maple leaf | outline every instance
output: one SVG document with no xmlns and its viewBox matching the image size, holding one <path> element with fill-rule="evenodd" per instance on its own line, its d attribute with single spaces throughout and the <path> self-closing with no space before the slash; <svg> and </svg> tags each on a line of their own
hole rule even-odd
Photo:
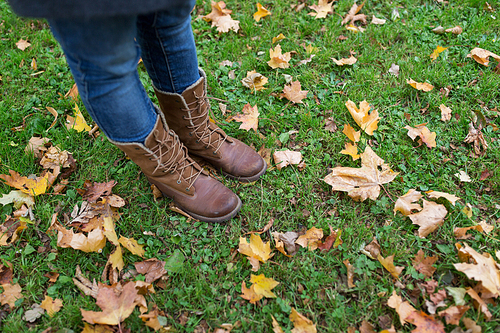
<svg viewBox="0 0 500 333">
<path fill-rule="evenodd" d="M 348 58 L 343 58 L 339 60 L 338 60 L 335 58 L 331 58 L 336 64 L 336 65 L 340 66 L 347 65 L 352 65 L 357 62 L 357 58 L 356 58 L 352 55 Z"/>
<path fill-rule="evenodd" d="M 30 44 L 27 40 L 20 39 L 16 44 L 17 48 L 23 51 L 30 46 L 31 46 L 31 42 Z"/>
<path fill-rule="evenodd" d="M 416 333 L 424 333 L 428 332 L 437 333 L 445 333 L 444 326 L 440 321 L 436 321 L 433 317 L 421 311 L 414 311 L 407 317 L 407 321 L 413 324 L 418 327 L 411 332 Z"/>
<path fill-rule="evenodd" d="M 53 317 L 55 313 L 59 311 L 62 307 L 63 303 L 61 299 L 53 299 L 49 296 L 46 295 L 45 298 L 40 305 L 41 308 L 47 311 L 47 314 L 51 317 Z"/>
<path fill-rule="evenodd" d="M 479 296 L 475 290 L 471 288 L 466 288 L 466 293 L 474 299 L 477 303 L 477 308 L 485 315 L 487 320 L 491 320 L 493 316 L 491 312 L 489 310 L 486 302 Z"/>
<path fill-rule="evenodd" d="M 500 56 L 497 55 L 487 50 L 480 48 L 473 48 L 467 56 L 468 58 L 472 58 L 477 62 L 482 65 L 487 66 L 489 65 L 489 58 L 490 56 L 496 60 L 500 62 Z"/>
<path fill-rule="evenodd" d="M 285 255 L 285 256 L 290 257 L 294 255 L 297 251 L 298 250 L 295 243 L 296 240 L 299 236 L 299 234 L 295 232 L 288 232 L 284 233 L 274 232 L 272 234 L 274 238 L 275 242 L 275 246 L 277 250 Z M 286 249 L 290 254 L 285 253 L 285 247 Z"/>
<path fill-rule="evenodd" d="M 305 248 L 308 248 L 310 252 L 316 249 L 317 249 L 320 241 L 323 237 L 323 231 L 324 230 L 313 227 L 308 230 L 307 230 L 305 234 L 298 237 L 295 243 Z"/>
<path fill-rule="evenodd" d="M 408 135 L 413 141 L 418 136 L 422 142 L 426 144 L 428 148 L 431 148 L 436 147 L 436 143 L 435 139 L 436 137 L 436 133 L 434 132 L 430 132 L 430 131 L 425 125 L 426 123 L 422 124 L 419 124 L 414 128 L 408 125 L 404 127 L 404 128 L 408 130 Z"/>
<path fill-rule="evenodd" d="M 257 271 L 260 266 L 259 261 L 264 263 L 274 255 L 271 253 L 270 242 L 264 243 L 260 237 L 255 234 L 250 234 L 250 242 L 247 242 L 246 238 L 240 237 L 240 241 L 238 251 L 243 254 L 248 256 L 248 258 L 252 266 L 252 271 Z"/>
<path fill-rule="evenodd" d="M 77 104 L 75 104 L 75 106 L 74 111 L 75 109 L 74 117 L 67 115 L 66 127 L 69 129 L 74 129 L 78 132 L 87 131 L 88 133 L 91 129 L 89 125 L 87 123 Z"/>
<path fill-rule="evenodd" d="M 69 247 L 86 252 L 101 252 L 104 247 L 106 243 L 106 239 L 101 229 L 97 228 L 88 233 L 88 237 L 81 233 L 74 233 L 72 229 L 68 230 L 61 226 L 58 230 L 58 236 L 57 245 L 63 248 L 67 248 Z"/>
<path fill-rule="evenodd" d="M 249 288 L 247 288 L 245 283 L 243 280 L 242 287 L 242 293 L 241 297 L 250 301 L 250 303 L 255 304 L 256 302 L 264 297 L 269 298 L 275 298 L 277 297 L 271 290 L 276 287 L 280 283 L 270 278 L 266 278 L 263 273 L 258 276 L 251 274 L 250 282 L 254 284 Z"/>
<path fill-rule="evenodd" d="M 327 1 L 329 0 L 318 0 L 318 5 L 314 5 L 308 6 L 308 7 L 316 12 L 317 13 L 311 12 L 307 14 L 315 17 L 315 19 L 324 18 L 331 12 L 333 12 L 332 6 L 334 1 L 330 2 Z"/>
<path fill-rule="evenodd" d="M 14 210 L 15 209 L 19 209 L 22 205 L 26 205 L 28 207 L 33 207 L 35 204 L 34 197 L 33 197 L 26 193 L 20 190 L 13 190 L 7 194 L 3 194 L 1 198 L 0 199 L 0 204 L 5 205 L 13 203 Z"/>
<path fill-rule="evenodd" d="M 436 256 L 429 257 L 425 257 L 424 251 L 420 249 L 414 259 L 412 260 L 413 266 L 418 272 L 429 278 L 433 275 L 436 270 L 436 268 L 432 266 L 437 260 Z"/>
<path fill-rule="evenodd" d="M 340 153 L 342 154 L 351 156 L 354 159 L 352 160 L 356 160 L 360 158 L 360 156 L 358 153 L 358 148 L 356 144 L 353 145 L 351 142 L 349 142 L 345 144 L 345 149 L 341 150 Z"/>
<path fill-rule="evenodd" d="M 432 60 L 433 61 L 437 59 L 440 53 L 441 53 L 447 49 L 448 48 L 442 47 L 438 45 L 436 49 L 434 50 L 432 54 L 429 55 L 429 56 Z"/>
<path fill-rule="evenodd" d="M 280 94 L 280 97 L 284 97 L 289 100 L 294 104 L 299 103 L 303 103 L 302 99 L 306 98 L 307 96 L 308 91 L 302 91 L 300 82 L 297 80 L 298 81 L 294 81 L 289 85 L 285 85 L 282 94 Z"/>
<path fill-rule="evenodd" d="M 267 62 L 269 66 L 273 68 L 273 69 L 278 68 L 287 68 L 290 66 L 289 62 L 291 58 L 291 53 L 289 52 L 282 54 L 282 50 L 280 44 L 277 44 L 275 48 L 269 50 L 271 60 Z"/>
<path fill-rule="evenodd" d="M 281 33 L 277 36 L 272 38 L 272 44 L 273 44 L 280 41 L 284 39 L 286 39 L 286 38 L 283 33 Z"/>
<path fill-rule="evenodd" d="M 134 265 L 138 273 L 145 275 L 145 282 L 151 283 L 159 279 L 163 276 L 168 273 L 165 269 L 166 261 L 161 261 L 155 258 L 152 258 L 145 261 L 135 263 Z"/>
<path fill-rule="evenodd" d="M 124 265 L 121 247 L 119 246 L 117 246 L 115 250 L 112 254 L 110 254 L 108 261 L 111 265 L 113 270 L 116 269 L 119 271 L 121 271 L 123 269 Z"/>
<path fill-rule="evenodd" d="M 475 264 L 461 263 L 453 264 L 456 269 L 466 274 L 468 278 L 473 279 L 482 283 L 482 286 L 492 293 L 494 298 L 500 296 L 500 271 L 499 269 L 500 265 L 494 260 L 490 254 L 485 252 L 481 255 L 472 248 L 466 244 L 460 250 L 468 254 L 475 260 Z"/>
<path fill-rule="evenodd" d="M 484 138 L 484 137 L 480 127 L 476 129 L 472 121 L 469 125 L 469 131 L 465 139 L 464 138 L 464 142 L 469 143 L 473 143 L 475 155 L 481 156 L 485 154 L 488 147 L 488 144 Z M 483 149 L 481 151 L 481 147 L 482 145 Z"/>
<path fill-rule="evenodd" d="M 352 141 L 355 142 L 359 142 L 361 133 L 360 131 L 355 131 L 353 127 L 348 124 L 345 124 L 343 129 L 343 133 Z"/>
<path fill-rule="evenodd" d="M 40 306 L 39 304 L 33 304 L 31 309 L 26 311 L 22 317 L 22 319 L 29 322 L 33 322 L 35 321 L 43 315 L 44 311 Z"/>
<path fill-rule="evenodd" d="M 79 266 L 80 265 L 77 265 L 75 271 L 75 277 L 72 279 L 75 285 L 86 295 L 91 296 L 94 298 L 96 298 L 100 289 L 94 278 L 93 282 L 92 282 L 83 275 Z"/>
<path fill-rule="evenodd" d="M 11 309 L 15 309 L 15 303 L 17 299 L 23 298 L 23 295 L 21 293 L 22 288 L 21 287 L 18 283 L 14 284 L 2 284 L 3 291 L 0 295 L 0 304 L 4 305 L 7 304 L 9 305 Z"/>
<path fill-rule="evenodd" d="M 420 83 L 415 81 L 410 78 L 411 79 L 407 79 L 406 81 L 409 85 L 418 90 L 425 91 L 423 92 L 428 92 L 432 90 L 435 87 L 428 83 Z"/>
<path fill-rule="evenodd" d="M 118 183 L 112 179 L 111 181 L 103 183 L 95 182 L 91 183 L 90 181 L 85 181 L 83 190 L 78 190 L 82 197 L 88 201 L 88 202 L 93 203 L 97 201 L 100 197 L 108 196 L 112 194 L 112 188 Z"/>
<path fill-rule="evenodd" d="M 257 7 L 258 11 L 253 14 L 254 21 L 259 22 L 261 18 L 265 17 L 266 16 L 271 15 L 271 12 L 264 7 L 259 3 L 257 3 Z"/>
<path fill-rule="evenodd" d="M 356 201 L 363 201 L 368 198 L 376 200 L 380 192 L 380 185 L 391 182 L 399 173 L 392 171 L 389 165 L 385 164 L 384 160 L 377 156 L 369 146 L 368 146 L 361 155 L 362 168 L 337 167 L 332 170 L 331 173 L 324 178 L 325 182 L 332 186 L 332 190 L 337 191 L 343 191 L 348 192 L 348 195 Z"/>
<path fill-rule="evenodd" d="M 144 257 L 145 252 L 144 248 L 143 250 L 144 245 L 138 244 L 136 240 L 132 238 L 127 238 L 123 236 L 120 236 L 119 240 L 118 240 L 120 244 L 132 253 L 141 257 Z"/>
<path fill-rule="evenodd" d="M 395 310 L 398 314 L 400 318 L 401 325 L 404 325 L 407 321 L 408 323 L 407 318 L 409 317 L 411 313 L 417 311 L 409 302 L 405 301 L 402 300 L 401 296 L 397 295 L 395 290 L 393 290 L 393 292 L 391 296 L 388 300 L 387 305 Z"/>
<path fill-rule="evenodd" d="M 273 315 L 271 315 L 272 319 L 273 332 L 276 333 L 284 333 L 283 329 L 279 326 L 279 324 L 276 320 Z"/>
<path fill-rule="evenodd" d="M 277 168 L 279 170 L 289 165 L 296 165 L 300 163 L 302 159 L 302 154 L 299 152 L 292 151 L 288 150 L 284 151 L 275 151 L 273 154 L 273 158 Z"/>
<path fill-rule="evenodd" d="M 78 88 L 75 82 L 73 85 L 64 96 L 65 98 L 69 98 L 68 97 L 73 100 L 76 100 L 78 98 L 79 94 Z"/>
<path fill-rule="evenodd" d="M 13 265 L 7 262 L 7 265 L 1 264 L 0 265 L 0 285 L 7 284 L 11 284 L 13 281 L 13 272 L 12 267 Z"/>
<path fill-rule="evenodd" d="M 242 122 L 239 128 L 247 130 L 254 129 L 257 133 L 258 125 L 258 118 L 260 113 L 258 111 L 257 105 L 253 106 L 247 103 L 243 108 L 242 113 L 228 118 L 228 121 L 234 120 L 238 122 Z"/>
<path fill-rule="evenodd" d="M 376 237 L 373 237 L 373 240 L 362 250 L 360 251 L 372 259 L 376 260 L 380 254 L 381 253 L 381 249 L 380 245 L 377 240 Z"/>
<path fill-rule="evenodd" d="M 362 101 L 360 104 L 359 110 L 356 106 L 355 103 L 350 100 L 348 100 L 345 104 L 351 115 L 360 128 L 368 134 L 373 136 L 373 132 L 377 129 L 380 118 L 376 109 L 372 109 L 369 114 L 370 106 L 366 100 Z"/>
<path fill-rule="evenodd" d="M 329 226 L 330 230 L 330 235 L 326 237 L 325 241 L 323 242 L 320 241 L 318 244 L 318 248 L 322 251 L 327 251 L 331 249 L 332 247 L 335 248 L 342 244 L 342 238 L 341 240 L 342 230 L 338 229 L 334 230 L 331 226 Z"/>
<path fill-rule="evenodd" d="M 118 238 L 115 229 L 115 225 L 113 220 L 110 214 L 110 212 L 107 213 L 109 214 L 104 215 L 103 218 L 103 233 L 106 238 L 113 244 L 118 247 L 119 243 Z"/>
<path fill-rule="evenodd" d="M 384 258 L 379 254 L 377 257 L 377 259 L 382 265 L 395 279 L 399 279 L 399 275 L 400 275 L 404 268 L 405 267 L 395 266 L 393 262 L 394 258 L 394 254 L 386 258 Z"/>
<path fill-rule="evenodd" d="M 360 5 L 354 4 L 353 5 L 346 16 L 342 21 L 341 24 L 343 25 L 349 22 L 352 24 L 357 21 L 361 21 L 363 24 L 367 24 L 366 18 L 366 14 L 357 14 L 362 8 L 364 5 L 364 3 Z"/>
<path fill-rule="evenodd" d="M 13 218 L 8 218 L 6 222 L 0 226 L 0 246 L 3 246 L 11 244 L 18 238 L 18 233 L 23 230 L 27 228 L 27 222 Z M 10 237 L 10 242 L 9 240 Z"/>
<path fill-rule="evenodd" d="M 460 306 L 451 306 L 445 310 L 439 312 L 438 315 L 445 318 L 447 324 L 458 325 L 459 325 L 460 320 L 465 313 L 469 308 L 469 306 L 462 306 L 458 305 Z"/>
<path fill-rule="evenodd" d="M 53 174 L 47 173 L 42 177 L 37 177 L 34 179 L 22 176 L 18 173 L 12 170 L 9 170 L 10 176 L 5 174 L 0 175 L 0 179 L 4 180 L 7 185 L 11 186 L 20 190 L 24 193 L 28 194 L 32 196 L 37 196 L 41 194 L 45 193 L 49 186 L 49 177 Z"/>
<path fill-rule="evenodd" d="M 247 77 L 246 77 L 241 81 L 244 86 L 249 88 L 254 91 L 259 91 L 267 89 L 267 88 L 263 86 L 268 83 L 268 78 L 267 78 L 261 74 L 256 72 L 257 71 L 248 71 L 247 73 Z"/>
<path fill-rule="evenodd" d="M 96 305 L 104 311 L 100 312 L 89 311 L 81 309 L 83 320 L 91 324 L 118 325 L 130 315 L 136 306 L 145 303 L 144 296 L 138 294 L 138 290 L 136 288 L 135 282 L 131 281 L 124 285 L 122 291 L 119 292 L 113 288 L 100 288 L 97 297 Z"/>
<path fill-rule="evenodd" d="M 432 232 L 438 228 L 444 223 L 444 219 L 447 214 L 445 206 L 436 203 L 423 200 L 423 208 L 420 212 L 413 214 L 407 216 L 412 220 L 413 224 L 419 225 L 418 234 L 419 237 L 424 238 Z"/>
<path fill-rule="evenodd" d="M 40 158 L 44 155 L 43 154 L 42 152 L 47 150 L 47 149 L 46 145 L 49 144 L 50 140 L 49 138 L 41 137 L 32 137 L 25 148 L 25 152 L 28 153 L 33 153 L 34 157 Z"/>
<path fill-rule="evenodd" d="M 232 19 L 230 15 L 232 12 L 232 10 L 226 9 L 226 5 L 223 1 L 215 2 L 212 1 L 211 4 L 212 12 L 202 18 L 208 22 L 212 22 L 212 27 L 217 27 L 217 31 L 221 32 L 229 32 L 230 29 L 236 32 L 239 30 L 239 21 Z"/>
<path fill-rule="evenodd" d="M 156 305 L 154 305 L 152 310 L 148 313 L 139 315 L 139 319 L 140 317 L 145 323 L 145 325 L 152 328 L 156 331 L 160 330 L 163 326 L 160 322 L 160 318 L 158 317 L 162 317 L 166 319 L 164 316 L 160 316 L 160 313 Z"/>
<path fill-rule="evenodd" d="M 291 313 L 289 317 L 290 319 L 294 325 L 294 328 L 290 331 L 293 333 L 316 333 L 317 331 L 316 326 L 311 320 L 299 313 L 292 307 Z"/>
<path fill-rule="evenodd" d="M 395 204 L 394 211 L 393 209 L 395 215 L 398 210 L 405 216 L 410 215 L 412 210 L 420 211 L 423 208 L 418 204 L 413 203 L 417 201 L 423 197 L 420 192 L 414 189 L 410 189 L 406 194 L 398 198 Z"/>
<path fill-rule="evenodd" d="M 448 107 L 443 104 L 440 105 L 441 115 L 441 121 L 445 122 L 450 120 L 451 118 L 451 116 L 452 110 Z"/>
<path fill-rule="evenodd" d="M 55 146 L 51 146 L 44 154 L 39 164 L 46 169 L 55 169 L 59 167 L 62 168 L 67 168 L 71 166 L 70 153 L 67 151 L 61 151 L 61 149 Z"/>
<path fill-rule="evenodd" d="M 440 197 L 446 198 L 454 207 L 456 202 L 457 201 L 462 199 L 456 196 L 443 192 L 436 191 L 430 190 L 425 192 L 430 198 L 442 198 Z"/>
</svg>

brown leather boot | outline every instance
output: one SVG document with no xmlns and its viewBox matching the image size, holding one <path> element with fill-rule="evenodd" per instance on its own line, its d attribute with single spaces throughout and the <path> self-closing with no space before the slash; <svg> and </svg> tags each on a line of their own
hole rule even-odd
<svg viewBox="0 0 500 333">
<path fill-rule="evenodd" d="M 236 215 L 242 206 L 239 197 L 217 180 L 208 176 L 207 172 L 188 156 L 187 150 L 179 140 L 176 134 L 166 126 L 159 114 L 155 127 L 146 139 L 144 144 L 138 143 L 123 143 L 112 141 L 115 145 L 128 155 L 141 169 L 151 183 L 157 186 L 164 195 L 174 200 L 177 205 L 188 214 L 201 221 L 210 222 L 222 222 L 230 219 Z"/>
<path fill-rule="evenodd" d="M 229 136 L 209 119 L 209 112 L 210 106 L 206 96 L 206 78 L 204 72 L 200 69 L 201 78 L 181 94 L 164 92 L 154 89 L 159 101 L 160 107 L 164 114 L 168 126 L 177 133 L 180 139 L 188 149 L 190 154 L 199 156 L 221 170 L 223 174 L 243 182 L 250 182 L 258 180 L 266 171 L 267 165 L 263 158 L 251 148 L 242 142 Z"/>
</svg>

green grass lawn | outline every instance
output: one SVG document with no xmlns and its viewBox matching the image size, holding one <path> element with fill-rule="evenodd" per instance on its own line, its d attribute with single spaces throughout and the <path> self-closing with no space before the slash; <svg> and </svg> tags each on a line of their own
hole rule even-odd
<svg viewBox="0 0 500 333">
<path fill-rule="evenodd" d="M 255 184 L 243 184 L 220 177 L 244 202 L 240 214 L 228 223 L 215 225 L 190 221 L 169 209 L 170 199 L 155 200 L 148 183 L 141 171 L 104 137 L 66 129 L 66 115 L 73 115 L 74 102 L 64 96 L 74 83 L 63 54 L 44 20 L 33 20 L 16 17 L 4 0 L 0 0 L 0 174 L 14 170 L 25 176 L 42 172 L 35 158 L 23 151 L 31 136 L 43 136 L 72 154 L 78 163 L 64 194 L 37 195 L 33 220 L 12 245 L 0 247 L 0 263 L 13 263 L 15 283 L 21 284 L 23 296 L 12 310 L 6 305 L 0 308 L 0 332 L 67 332 L 81 332 L 84 326 L 80 309 L 100 311 L 92 297 L 84 295 L 72 282 L 78 264 L 86 276 L 99 282 L 112 247 L 109 243 L 101 253 L 87 253 L 57 246 L 57 237 L 42 243 L 54 212 L 70 214 L 74 206 L 84 200 L 78 193 L 85 181 L 98 182 L 117 181 L 113 191 L 127 201 L 116 227 L 118 233 L 143 243 L 147 258 L 167 259 L 177 250 L 186 256 L 181 271 L 169 274 L 164 286 L 146 298 L 150 307 L 155 304 L 166 314 L 168 326 L 178 332 L 211 332 L 226 322 L 235 325 L 232 332 L 272 332 L 271 314 L 287 333 L 294 327 L 288 318 L 292 307 L 313 321 L 319 332 L 347 332 L 349 327 L 359 328 L 367 320 L 378 333 L 392 324 L 399 332 L 410 332 L 415 326 L 401 325 L 398 315 L 386 302 L 394 290 L 417 309 L 429 313 L 424 301 L 430 298 L 419 291 L 426 278 L 412 267 L 412 261 L 419 249 L 438 258 L 433 278 L 439 287 L 471 287 L 477 284 L 452 266 L 458 262 L 456 241 L 493 256 L 500 250 L 500 130 L 500 70 L 493 58 L 488 68 L 465 56 L 476 46 L 500 55 L 500 3 L 495 0 L 488 1 L 496 12 L 485 10 L 485 0 L 418 1 L 414 0 L 366 1 L 360 13 L 368 15 L 364 33 L 353 33 L 340 24 L 354 2 L 342 0 L 335 2 L 332 13 L 322 20 L 309 16 L 311 1 L 298 13 L 292 6 L 302 1 L 260 1 L 272 14 L 255 23 L 256 1 L 225 1 L 233 18 L 240 21 L 240 31 L 220 34 L 200 17 L 210 12 L 210 1 L 199 1 L 192 16 L 200 66 L 207 72 L 209 95 L 226 101 L 230 114 L 222 115 L 216 100 L 211 103 L 215 119 L 226 132 L 258 149 L 264 145 L 274 151 L 288 149 L 301 152 L 307 167 L 301 171 L 295 166 L 272 168 Z M 333 192 L 323 179 L 332 167 L 360 167 L 360 162 L 340 153 L 348 139 L 341 131 L 345 123 L 359 129 L 344 105 L 349 99 L 357 104 L 366 99 L 379 113 L 381 120 L 373 136 L 362 134 L 359 150 L 369 146 L 400 175 L 382 190 L 377 200 L 353 201 L 345 192 Z M 251 270 L 248 260 L 237 252 L 240 236 L 263 227 L 274 217 L 272 229 L 260 236 L 266 241 L 272 240 L 271 233 L 321 227 L 329 235 L 329 226 L 342 230 L 343 245 L 327 252 L 301 250 L 291 259 L 278 253 L 257 272 L 281 283 L 273 290 L 277 299 L 263 299 L 254 305 L 239 297 L 243 280 L 249 285 Z M 455 206 L 440 198 L 448 211 L 444 224 L 424 239 L 418 236 L 416 226 L 406 217 L 393 213 L 394 201 L 410 189 L 442 191 L 461 197 Z M 360 252 L 376 236 L 384 258 L 394 254 L 394 264 L 404 267 L 398 282 L 376 261 Z M 44 314 L 32 324 L 22 320 L 23 314 L 47 295 L 63 300 L 63 308 L 52 317 Z M 500 306 L 495 303 L 487 305 L 494 318 L 488 322 L 467 295 L 465 300 L 470 307 L 464 317 L 473 319 L 486 332 L 499 331 Z M 474 156 L 472 144 L 464 143 L 471 122 L 479 122 L 482 114 L 490 124 L 481 131 L 489 146 L 484 156 Z M 228 122 L 226 117 L 240 113 L 246 103 L 258 106 L 260 116 L 258 132 L 239 129 L 240 122 Z M 287 38 L 279 42 L 284 52 L 293 51 L 289 69 L 273 69 L 267 65 L 273 38 L 282 33 Z M 435 134 L 437 146 L 431 149 L 410 140 L 404 127 L 423 123 Z M 302 104 L 293 104 L 280 97 L 287 75 L 291 75 L 308 93 Z M 483 220 L 496 228 L 488 235 L 474 231 L 471 239 L 456 240 L 453 228 L 472 226 Z M 252 69 L 269 78 L 267 89 L 254 93 L 240 83 Z M 121 325 L 132 332 L 148 332 L 136 309 Z M 405 82 L 409 79 L 434 85 L 431 92 L 417 91 Z M 464 29 L 460 35 L 432 33 L 435 27 L 451 28 L 458 25 Z M 353 66 L 336 66 L 332 59 L 348 58 L 351 51 L 358 60 Z M 354 288 L 348 288 L 345 259 L 355 267 Z M 143 65 L 139 65 L 140 76 L 151 98 L 155 95 Z M 124 251 L 125 273 L 141 258 Z M 441 103 L 453 109 L 451 121 L 441 122 Z M 302 45 L 316 47 L 311 63 L 298 65 L 310 56 Z M 54 119 L 45 107 L 53 107 L 60 115 L 54 127 L 47 131 Z M 0 207 L 3 220 L 15 210 L 11 204 Z M 448 48 L 434 61 L 428 56 L 439 46 Z M 332 116 L 338 130 L 325 130 L 325 121 Z M 15 46 L 21 38 L 32 44 L 23 52 Z M 473 181 L 463 183 L 455 174 L 464 170 Z M 399 77 L 387 73 L 392 63 L 400 66 Z M 373 15 L 388 20 L 382 25 L 370 24 Z M 51 271 L 61 274 L 54 284 L 45 275 Z M 13 189 L 0 181 L 0 192 L 6 194 Z M 472 206 L 472 217 L 468 217 L 462 208 Z M 233 62 L 233 66 L 220 66 L 225 59 Z M 454 305 L 453 297 L 447 296 L 447 306 Z M 50 247 L 41 253 L 35 252 L 40 246 Z M 445 324 L 448 333 L 457 326 Z M 11 129 L 25 123 L 22 131 Z"/>
</svg>

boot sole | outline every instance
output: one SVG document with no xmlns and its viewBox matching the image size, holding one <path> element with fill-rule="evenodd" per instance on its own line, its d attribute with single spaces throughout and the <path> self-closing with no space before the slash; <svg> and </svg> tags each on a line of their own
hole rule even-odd
<svg viewBox="0 0 500 333">
<path fill-rule="evenodd" d="M 222 170 L 221 169 L 221 173 L 229 178 L 243 182 L 248 183 L 256 181 L 263 175 L 264 175 L 267 169 L 267 164 L 264 160 L 264 166 L 262 170 L 261 170 L 255 175 L 249 177 L 245 177 L 235 176 L 231 174 L 227 173 Z"/>
<path fill-rule="evenodd" d="M 215 218 L 208 217 L 196 214 L 188 211 L 178 204 L 177 205 L 179 208 L 187 214 L 198 220 L 203 222 L 214 223 L 220 223 L 225 222 L 231 219 L 237 215 L 241 208 L 242 204 L 241 200 L 238 196 L 238 204 L 236 208 L 231 212 L 223 216 Z"/>
</svg>

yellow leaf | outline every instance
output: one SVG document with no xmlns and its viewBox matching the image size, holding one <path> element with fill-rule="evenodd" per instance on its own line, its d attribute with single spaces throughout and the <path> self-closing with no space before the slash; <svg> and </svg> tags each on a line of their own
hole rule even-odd
<svg viewBox="0 0 500 333">
<path fill-rule="evenodd" d="M 280 44 L 277 44 L 275 48 L 269 50 L 271 60 L 267 62 L 269 66 L 273 68 L 273 69 L 278 68 L 286 68 L 290 67 L 289 60 L 290 62 L 291 57 L 291 53 L 289 52 L 282 54 L 282 50 Z"/>
<path fill-rule="evenodd" d="M 119 244 L 117 235 L 115 229 L 115 225 L 112 217 L 109 210 L 109 214 L 103 214 L 103 233 L 104 235 L 113 245 L 118 246 Z"/>
<path fill-rule="evenodd" d="M 266 278 L 263 273 L 257 276 L 252 274 L 251 273 L 251 277 L 250 282 L 253 283 L 253 286 L 256 293 L 265 297 L 270 298 L 275 298 L 277 297 L 271 290 L 276 287 L 279 283 L 271 278 Z"/>
<path fill-rule="evenodd" d="M 53 299 L 49 296 L 45 296 L 45 297 L 44 301 L 40 304 L 41 308 L 47 311 L 47 313 L 51 318 L 57 312 L 61 309 L 63 304 L 61 299 Z"/>
<path fill-rule="evenodd" d="M 265 296 L 261 295 L 260 295 L 256 293 L 253 285 L 249 288 L 246 287 L 246 284 L 244 280 L 242 283 L 242 294 L 239 296 L 242 297 L 242 298 L 247 300 L 252 304 L 254 304 Z"/>
<path fill-rule="evenodd" d="M 20 190 L 24 193 L 28 194 L 32 196 L 36 196 L 45 193 L 48 188 L 49 184 L 49 178 L 51 175 L 50 173 L 46 173 L 44 177 L 37 177 L 33 179 L 21 176 L 20 174 L 12 170 L 9 170 L 10 175 L 0 175 L 0 179 L 3 179 L 7 185 L 14 187 Z"/>
<path fill-rule="evenodd" d="M 356 160 L 360 158 L 360 156 L 358 153 L 358 149 L 356 145 L 349 142 L 345 144 L 345 149 L 341 150 L 340 153 L 342 154 L 351 156 L 354 159 L 352 160 Z"/>
<path fill-rule="evenodd" d="M 399 279 L 399 275 L 400 275 L 404 268 L 405 267 L 395 266 L 393 262 L 394 256 L 395 255 L 392 255 L 386 258 L 384 258 L 379 254 L 377 258 L 378 260 L 383 266 L 395 279 Z"/>
<path fill-rule="evenodd" d="M 270 242 L 264 243 L 260 237 L 255 234 L 250 234 L 250 243 L 244 238 L 240 236 L 240 242 L 238 250 L 241 253 L 248 256 L 253 266 L 253 271 L 257 271 L 259 268 L 259 261 L 265 263 L 268 259 L 272 257 L 270 245 Z M 251 259 L 255 259 L 252 261 Z"/>
<path fill-rule="evenodd" d="M 112 269 L 118 269 L 118 271 L 121 271 L 123 269 L 124 265 L 121 247 L 118 245 L 115 250 L 109 257 L 109 261 L 112 265 Z"/>
<path fill-rule="evenodd" d="M 266 16 L 271 15 L 271 12 L 264 7 L 259 3 L 257 3 L 257 8 L 258 10 L 253 15 L 255 21 L 259 23 L 260 19 Z"/>
<path fill-rule="evenodd" d="M 295 243 L 305 248 L 308 248 L 310 252 L 311 251 L 317 249 L 320 241 L 323 237 L 323 231 L 324 230 L 313 227 L 311 229 L 307 230 L 306 234 L 299 236 Z"/>
<path fill-rule="evenodd" d="M 301 314 L 297 312 L 293 307 L 291 313 L 289 317 L 292 322 L 294 325 L 294 327 L 291 332 L 294 333 L 315 333 L 317 332 L 316 325 L 310 320 Z"/>
<path fill-rule="evenodd" d="M 343 129 L 343 133 L 352 141 L 355 142 L 359 142 L 361 133 L 360 131 L 355 131 L 353 127 L 348 124 L 345 124 Z"/>
<path fill-rule="evenodd" d="M 430 56 L 430 57 L 433 61 L 436 60 L 440 53 L 441 53 L 445 50 L 448 49 L 443 47 L 442 47 L 438 45 L 437 47 Z"/>
<path fill-rule="evenodd" d="M 274 37 L 273 36 L 272 43 L 273 44 L 282 40 L 286 38 L 283 33 L 280 33 L 278 36 Z"/>
<path fill-rule="evenodd" d="M 273 332 L 276 333 L 284 333 L 284 332 L 274 317 L 274 316 L 270 315 L 272 316 L 272 320 Z"/>
<path fill-rule="evenodd" d="M 249 88 L 254 91 L 259 91 L 267 89 L 263 86 L 268 83 L 268 78 L 259 73 L 255 71 L 248 71 L 246 77 L 241 81 L 244 86 Z"/>
<path fill-rule="evenodd" d="M 121 236 L 120 235 L 119 243 L 127 249 L 133 254 L 137 255 L 141 257 L 144 257 L 145 252 L 143 248 L 144 246 L 137 243 L 137 241 L 132 238 L 128 238 Z"/>
<path fill-rule="evenodd" d="M 69 129 L 74 129 L 79 132 L 86 131 L 88 131 L 87 132 L 91 130 L 90 126 L 86 123 L 86 121 L 81 113 L 77 104 L 75 104 L 75 106 L 74 111 L 75 109 L 74 117 L 72 117 L 68 115 L 67 118 L 67 122 L 66 127 Z"/>
<path fill-rule="evenodd" d="M 378 127 L 378 122 L 380 118 L 376 109 L 371 110 L 371 113 L 369 113 L 370 110 L 370 106 L 366 100 L 362 101 L 360 104 L 359 110 L 356 106 L 355 103 L 350 100 L 348 100 L 345 104 L 356 123 L 360 126 L 363 131 L 370 135 L 373 135 L 373 133 Z"/>
<path fill-rule="evenodd" d="M 410 78 L 411 79 L 407 79 L 407 83 L 414 88 L 421 91 L 428 92 L 432 90 L 435 87 L 428 83 L 420 83 L 415 81 Z"/>
<path fill-rule="evenodd" d="M 315 17 L 315 19 L 324 18 L 331 12 L 332 12 L 333 1 L 329 3 L 328 4 L 328 0 L 319 0 L 317 5 L 312 5 L 308 7 L 310 8 L 316 12 L 317 13 L 311 12 L 307 14 Z"/>
<path fill-rule="evenodd" d="M 468 58 L 472 58 L 477 62 L 482 65 L 487 66 L 489 65 L 489 58 L 490 56 L 494 58 L 496 60 L 500 62 L 500 56 L 497 55 L 487 50 L 480 48 L 473 48 L 467 56 Z"/>
</svg>

